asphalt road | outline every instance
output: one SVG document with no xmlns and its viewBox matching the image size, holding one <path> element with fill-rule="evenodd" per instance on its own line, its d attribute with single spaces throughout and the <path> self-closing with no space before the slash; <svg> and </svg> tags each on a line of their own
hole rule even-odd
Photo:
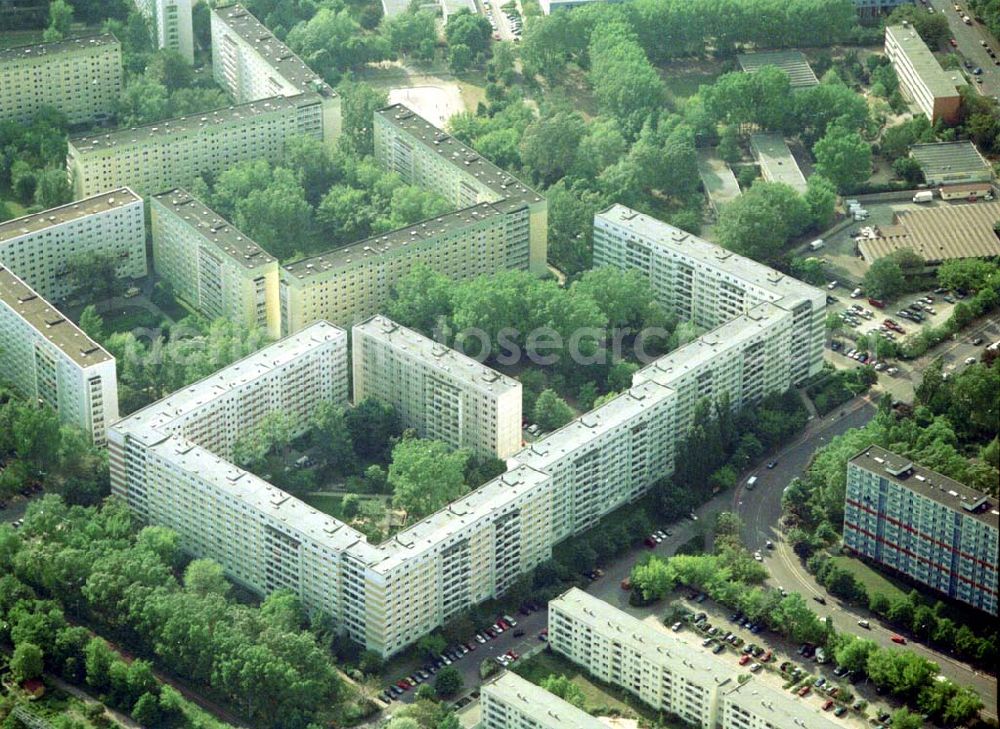
<svg viewBox="0 0 1000 729">
<path fill-rule="evenodd" d="M 995 65 L 994 61 L 987 53 L 980 41 L 984 41 L 1000 56 L 1000 43 L 990 35 L 984 26 L 973 18 L 971 25 L 966 25 L 962 20 L 962 16 L 970 12 L 965 0 L 957 0 L 961 13 L 954 11 L 954 0 L 927 0 L 937 13 L 943 13 L 947 19 L 952 36 L 957 42 L 957 48 L 950 50 L 957 50 L 962 57 L 970 60 L 974 65 L 983 69 L 981 84 L 971 80 L 969 84 L 986 96 L 1000 96 L 1000 66 Z M 918 5 L 918 8 L 924 9 L 924 6 Z"/>
<path fill-rule="evenodd" d="M 890 637 L 895 631 L 866 610 L 843 604 L 828 594 L 805 569 L 798 557 L 783 539 L 780 530 L 781 497 L 784 487 L 807 466 L 813 452 L 835 435 L 849 428 L 863 425 L 874 415 L 874 407 L 860 399 L 851 403 L 842 418 L 835 410 L 836 421 L 830 422 L 828 418 L 811 427 L 812 431 L 780 453 L 776 467 L 772 470 L 763 469 L 757 472 L 758 481 L 753 492 L 745 490 L 745 479 L 733 494 L 733 510 L 741 516 L 744 542 L 750 550 L 760 549 L 771 576 L 769 583 L 808 597 L 823 596 L 828 604 L 811 603 L 811 607 L 823 618 L 829 616 L 839 631 L 863 635 L 886 647 L 894 646 Z M 911 641 L 908 645 L 914 652 L 938 664 L 943 675 L 962 685 L 970 686 L 980 694 L 985 704 L 984 713 L 992 717 L 997 716 L 997 682 L 995 677 L 979 672 L 971 666 L 934 650 L 920 643 Z M 857 625 L 859 619 L 869 619 L 871 630 L 860 629 Z M 775 544 L 775 550 L 763 549 L 767 538 Z"/>
</svg>

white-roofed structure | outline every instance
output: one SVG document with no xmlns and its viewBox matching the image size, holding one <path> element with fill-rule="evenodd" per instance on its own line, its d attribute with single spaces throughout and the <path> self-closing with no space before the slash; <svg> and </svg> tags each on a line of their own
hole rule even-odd
<svg viewBox="0 0 1000 729">
<path fill-rule="evenodd" d="M 480 729 L 607 729 L 607 725 L 573 705 L 553 694 L 509 671 L 503 671 L 500 675 L 483 684 L 481 690 L 481 716 Z"/>
</svg>

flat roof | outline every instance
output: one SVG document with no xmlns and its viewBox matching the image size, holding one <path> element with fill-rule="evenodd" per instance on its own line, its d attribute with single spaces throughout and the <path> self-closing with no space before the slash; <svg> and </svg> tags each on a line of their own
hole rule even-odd
<svg viewBox="0 0 1000 729">
<path fill-rule="evenodd" d="M 991 167 L 971 141 L 945 142 L 916 144 L 911 147 L 911 155 L 919 164 L 925 175 L 929 178 L 935 178 L 945 174 L 952 174 L 960 172 L 971 172 L 990 171 Z"/>
<path fill-rule="evenodd" d="M 377 258 L 402 248 L 473 226 L 505 214 L 496 204 L 482 203 L 379 235 L 370 237 L 354 243 L 284 265 L 283 269 L 299 281 L 369 259 Z"/>
<path fill-rule="evenodd" d="M 631 648 L 655 664 L 668 666 L 672 672 L 681 673 L 680 666 L 686 667 L 685 678 L 692 683 L 722 687 L 735 684 L 739 668 L 729 659 L 724 660 L 706 651 L 696 651 L 690 639 L 659 629 L 575 587 L 549 602 L 550 616 L 553 608 L 569 613 L 577 620 L 591 627 L 595 633 L 605 636 L 613 636 L 616 641 Z"/>
<path fill-rule="evenodd" d="M 69 139 L 70 146 L 82 153 L 139 143 L 193 131 L 239 122 L 243 120 L 296 108 L 305 103 L 320 102 L 319 94 L 308 92 L 289 97 L 277 96 L 240 105 L 235 105 L 157 122 L 137 127 L 116 130 L 104 134 L 76 136 Z"/>
<path fill-rule="evenodd" d="M 114 360 L 112 356 L 102 347 L 87 335 L 69 319 L 7 268 L 0 266 L 0 301 L 12 310 L 75 363 L 83 367 Z"/>
<path fill-rule="evenodd" d="M 248 269 L 253 269 L 277 260 L 242 232 L 181 187 L 151 196 L 160 205 L 183 220 L 203 238 L 232 260 Z"/>
<path fill-rule="evenodd" d="M 495 697 L 497 701 L 523 712 L 534 720 L 539 729 L 608 729 L 603 722 L 557 696 L 530 682 L 511 671 L 502 671 L 499 675 L 482 684 L 481 691 L 484 697 Z"/>
<path fill-rule="evenodd" d="M 779 134 L 751 134 L 750 141 L 752 150 L 766 177 L 772 181 L 787 184 L 802 195 L 807 189 L 806 180 L 788 146 L 784 138 Z"/>
<path fill-rule="evenodd" d="M 335 90 L 310 68 L 263 24 L 240 3 L 227 6 L 213 8 L 212 12 L 216 14 L 243 40 L 252 47 L 268 64 L 273 70 L 290 84 L 296 87 L 302 92 L 316 92 L 326 97 L 333 97 L 337 95 Z"/>
<path fill-rule="evenodd" d="M 787 297 L 794 303 L 806 299 L 825 301 L 825 294 L 818 289 L 749 258 L 744 257 L 650 216 L 646 215 L 620 204 L 615 204 L 607 209 L 596 214 L 594 220 L 603 219 L 638 236 L 646 243 L 683 254 L 701 262 L 710 267 L 769 293 L 780 307 L 788 303 L 779 301 Z"/>
<path fill-rule="evenodd" d="M 698 165 L 699 175 L 712 205 L 717 209 L 741 196 L 742 192 L 735 176 L 729 165 L 718 156 L 715 148 L 698 148 Z"/>
<path fill-rule="evenodd" d="M 170 436 L 169 427 L 176 421 L 211 403 L 231 390 L 266 375 L 275 368 L 307 353 L 319 343 L 339 338 L 347 339 L 347 331 L 326 321 L 320 320 L 241 359 L 196 382 L 189 385 L 143 408 L 111 426 L 148 446 L 165 440 Z"/>
<path fill-rule="evenodd" d="M 0 244 L 56 226 L 92 215 L 121 208 L 134 203 L 142 203 L 142 198 L 125 186 L 61 206 L 0 223 Z"/>
<path fill-rule="evenodd" d="M 821 702 L 810 700 L 803 700 L 788 691 L 783 691 L 755 677 L 741 684 L 737 684 L 724 695 L 725 706 L 732 705 L 738 706 L 767 722 L 766 726 L 776 729 L 844 729 L 844 725 L 833 720 L 823 711 Z"/>
<path fill-rule="evenodd" d="M 993 227 L 1000 218 L 1000 201 L 946 204 L 922 209 L 896 212 L 896 224 L 878 227 L 878 237 L 862 240 L 858 246 L 868 263 L 903 249 L 910 249 L 929 263 L 959 258 L 986 257 L 1000 256 L 1000 241 Z"/>
<path fill-rule="evenodd" d="M 886 27 L 886 35 L 891 36 L 908 59 L 916 74 L 935 98 L 960 96 L 957 87 L 966 83 L 958 71 L 953 74 L 944 71 L 928 47 L 911 26 L 896 25 Z"/>
<path fill-rule="evenodd" d="M 544 199 L 539 194 L 512 175 L 497 166 L 469 147 L 402 104 L 395 104 L 375 112 L 381 117 L 416 140 L 496 193 L 498 199 L 518 199 L 527 203 L 540 202 Z"/>
<path fill-rule="evenodd" d="M 555 462 L 578 448 L 591 445 L 602 435 L 630 422 L 642 412 L 653 408 L 672 396 L 675 391 L 656 382 L 646 381 L 635 385 L 603 405 L 576 418 L 566 425 L 529 445 L 511 456 L 509 460 L 543 471 Z"/>
<path fill-rule="evenodd" d="M 113 45 L 120 45 L 118 40 L 112 33 L 102 33 L 93 35 L 45 43 L 22 45 L 0 49 L 0 63 L 12 61 L 40 58 Z"/>
<path fill-rule="evenodd" d="M 1000 516 L 997 499 L 937 472 L 920 466 L 907 457 L 873 445 L 852 458 L 850 463 L 872 472 L 966 516 L 973 518 L 995 529 L 1000 525 Z"/>
<path fill-rule="evenodd" d="M 755 72 L 766 66 L 774 66 L 787 73 L 792 88 L 803 88 L 818 85 L 819 81 L 816 76 L 803 53 L 794 50 L 778 51 L 737 54 L 737 59 L 743 71 L 749 73 Z"/>
<path fill-rule="evenodd" d="M 357 347 L 354 338 L 359 332 L 433 368 L 444 373 L 448 377 L 461 380 L 483 392 L 498 394 L 522 388 L 519 382 L 444 344 L 437 342 L 382 315 L 375 315 L 353 327 L 352 343 Z"/>
</svg>

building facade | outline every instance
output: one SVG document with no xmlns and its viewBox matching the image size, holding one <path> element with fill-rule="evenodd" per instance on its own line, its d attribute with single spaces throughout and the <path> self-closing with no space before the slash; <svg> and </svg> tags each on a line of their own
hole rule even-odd
<svg viewBox="0 0 1000 729">
<path fill-rule="evenodd" d="M 143 200 L 129 189 L 121 187 L 56 208 L 0 223 L 0 262 L 15 272 L 46 299 L 59 300 L 72 294 L 72 280 L 68 275 L 76 259 L 94 255 L 114 257 L 118 278 L 135 279 L 144 277 L 148 273 L 145 239 L 145 218 Z"/>
<path fill-rule="evenodd" d="M 620 205 L 615 205 L 594 216 L 594 265 L 640 270 L 648 277 L 658 301 L 667 311 L 707 329 L 714 329 L 723 325 L 754 329 L 772 325 L 789 333 L 791 343 L 780 352 L 784 362 L 774 359 L 764 363 L 768 369 L 775 366 L 787 371 L 792 383 L 797 383 L 821 371 L 825 328 L 825 295 L 822 291 L 752 260 L 738 255 L 684 231 Z"/>
<path fill-rule="evenodd" d="M 606 729 L 606 725 L 601 721 L 555 695 L 509 671 L 503 671 L 496 677 L 482 684 L 480 697 L 481 717 L 478 729 Z"/>
<path fill-rule="evenodd" d="M 871 446 L 848 462 L 843 539 L 845 546 L 857 555 L 877 562 L 948 596 L 996 616 L 998 595 L 997 566 L 999 514 L 996 499 L 940 474 L 915 464 L 909 459 L 876 446 Z"/>
<path fill-rule="evenodd" d="M 394 406 L 405 428 L 415 428 L 421 437 L 440 440 L 457 449 L 464 448 L 481 457 L 506 458 L 521 448 L 522 406 L 522 388 L 520 383 L 448 347 L 381 316 L 376 316 L 352 328 L 353 399 L 356 404 L 371 396 Z"/>
<path fill-rule="evenodd" d="M 308 135 L 323 139 L 323 116 L 322 99 L 318 94 L 305 93 L 294 97 L 279 97 L 93 136 L 71 137 L 68 145 L 67 168 L 75 198 L 88 197 L 116 187 L 127 186 L 141 194 L 155 194 L 171 188 L 190 186 L 202 173 L 218 174 L 247 159 L 266 159 L 274 163 L 280 160 L 287 138 L 296 135 Z"/>
<path fill-rule="evenodd" d="M 136 7 L 150 24 L 152 33 L 158 48 L 177 52 L 191 65 L 194 61 L 194 41 L 192 25 L 192 0 L 135 0 Z"/>
<path fill-rule="evenodd" d="M 44 403 L 56 412 L 61 422 L 77 427 L 86 434 L 94 445 L 105 446 L 107 426 L 118 419 L 116 366 L 114 358 L 8 268 L 0 267 L 0 368 L 0 378 L 10 382 L 19 393 L 29 400 Z"/>
<path fill-rule="evenodd" d="M 71 125 L 104 121 L 111 117 L 123 88 L 122 52 L 119 41 L 110 33 L 87 37 L 33 45 L 14 47 L 0 50 L 0 119 L 28 124 L 41 107 L 53 107 L 65 115 Z"/>
<path fill-rule="evenodd" d="M 885 27 L 885 52 L 897 74 L 903 95 L 918 107 L 923 114 L 933 123 L 941 119 L 953 124 L 959 116 L 961 98 L 957 87 L 966 83 L 958 70 L 945 71 L 911 25 L 896 25 Z"/>
<path fill-rule="evenodd" d="M 803 702 L 756 677 L 738 677 L 741 671 L 731 660 L 717 657 L 689 636 L 667 632 L 665 628 L 642 621 L 577 588 L 573 588 L 549 603 L 549 647 L 583 668 L 598 679 L 624 689 L 655 710 L 679 717 L 688 725 L 711 729 L 843 729 L 840 725 L 826 718 L 819 705 Z"/>
<path fill-rule="evenodd" d="M 458 208 L 470 208 L 481 203 L 491 203 L 504 214 L 527 218 L 527 257 L 529 270 L 538 274 L 546 272 L 547 238 L 547 202 L 543 197 L 460 142 L 401 104 L 396 104 L 375 113 L 374 140 L 375 156 L 380 165 L 399 174 L 406 182 L 440 193 Z"/>
<path fill-rule="evenodd" d="M 186 191 L 178 188 L 152 196 L 150 200 L 154 264 L 158 274 L 172 285 L 178 295 L 207 317 L 237 321 L 250 328 L 262 329 L 276 340 L 280 335 L 280 312 L 278 304 L 278 261 L 240 231 Z"/>
<path fill-rule="evenodd" d="M 331 142 L 341 133 L 340 97 L 333 88 L 314 72 L 263 24 L 239 3 L 210 9 L 213 73 L 216 82 L 227 90 L 237 104 L 243 104 L 279 96 L 290 97 L 305 93 L 316 93 L 322 98 L 323 116 L 323 138 Z"/>
</svg>

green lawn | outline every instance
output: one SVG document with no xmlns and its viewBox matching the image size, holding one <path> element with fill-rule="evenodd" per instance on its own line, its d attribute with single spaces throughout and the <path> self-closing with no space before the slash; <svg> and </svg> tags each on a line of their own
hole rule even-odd
<svg viewBox="0 0 1000 729">
<path fill-rule="evenodd" d="M 342 519 L 342 495 L 323 493 L 306 493 L 301 496 L 301 500 L 314 508 L 338 519 Z"/>
<path fill-rule="evenodd" d="M 851 572 L 865 587 L 869 595 L 876 593 L 884 594 L 891 600 L 906 597 L 909 591 L 906 587 L 870 567 L 862 561 L 842 555 L 832 557 L 834 564 Z"/>
<path fill-rule="evenodd" d="M 686 99 L 694 95 L 701 85 L 709 85 L 715 82 L 719 75 L 718 73 L 704 72 L 688 72 L 676 75 L 669 70 L 662 74 L 664 82 L 673 97 L 677 99 Z"/>
<path fill-rule="evenodd" d="M 602 715 L 614 714 L 627 718 L 643 718 L 653 726 L 665 729 L 680 729 L 683 725 L 679 723 L 668 723 L 659 718 L 656 712 L 633 697 L 614 687 L 604 685 L 588 676 L 581 668 L 549 650 L 546 650 L 515 665 L 514 672 L 533 683 L 539 684 L 550 675 L 564 675 L 580 688 L 585 698 L 584 708 L 587 712 Z"/>
<path fill-rule="evenodd" d="M 12 219 L 21 217 L 26 214 L 26 208 L 18 202 L 9 198 L 0 198 L 0 203 L 4 204 L 9 211 Z"/>
</svg>

